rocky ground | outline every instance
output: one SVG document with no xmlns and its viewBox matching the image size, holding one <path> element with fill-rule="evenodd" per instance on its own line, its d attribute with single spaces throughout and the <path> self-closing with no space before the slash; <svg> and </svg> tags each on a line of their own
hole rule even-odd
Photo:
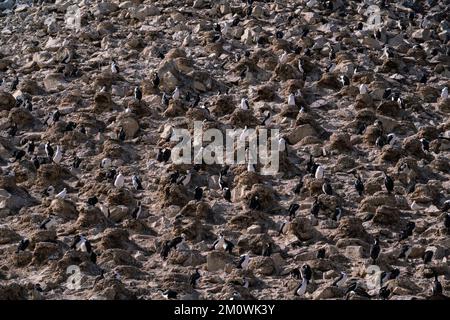
<svg viewBox="0 0 450 320">
<path fill-rule="evenodd" d="M 254 1 L 251 6 L 244 1 L 172 0 L 80 1 L 81 26 L 71 28 L 72 1 L 44 1 L 38 4 L 18 1 L 0 2 L 0 128 L 2 132 L 0 139 L 0 299 L 162 299 L 159 289 L 176 291 L 181 299 L 228 299 L 235 293 L 243 299 L 368 299 L 360 292 L 346 294 L 347 288 L 355 280 L 377 300 L 379 290 L 369 286 L 370 246 L 379 235 L 381 252 L 376 262 L 382 272 L 400 269 L 399 277 L 383 282 L 390 292 L 389 299 L 430 298 L 435 274 L 443 286 L 443 294 L 450 294 L 450 236 L 445 224 L 445 201 L 450 199 L 450 138 L 450 100 L 441 91 L 449 85 L 449 56 L 448 1 L 387 1 L 384 8 L 380 0 L 382 26 L 374 32 L 366 25 L 368 4 L 357 1 Z M 232 165 L 225 177 L 232 191 L 231 203 L 224 200 L 218 182 L 221 165 L 200 165 L 188 186 L 170 184 L 169 175 L 177 170 L 184 174 L 193 167 L 156 161 L 158 148 L 171 148 L 170 133 L 173 128 L 193 129 L 193 120 L 204 121 L 203 128 L 278 128 L 288 143 L 288 154 L 282 153 L 280 173 L 269 176 L 247 171 L 247 165 Z M 303 297 L 293 295 L 300 280 L 289 274 L 306 263 L 312 268 L 312 278 Z M 88 238 L 97 257 L 96 261 L 87 253 L 69 247 L 78 233 Z M 105 157 L 125 176 L 125 187 L 115 188 L 109 169 L 99 167 Z M 187 237 L 183 248 L 173 248 L 165 261 L 160 254 L 165 242 L 183 234 Z M 235 246 L 231 254 L 210 248 L 221 232 Z M 62 147 L 62 161 L 56 164 L 47 158 L 44 144 Z M 324 168 L 324 178 L 316 178 L 307 165 L 310 156 Z M 67 272 L 69 266 L 79 266 L 81 273 L 74 288 Z M 178 85 L 182 99 L 161 103 L 163 91 L 170 96 Z M 248 270 L 235 268 L 241 254 L 251 255 Z M 51 185 L 57 194 L 66 187 L 65 200 L 42 194 Z M 195 290 L 189 283 L 189 276 L 198 268 L 202 278 Z M 400 232 L 411 222 L 416 226 L 409 237 L 399 241 Z M 394 180 L 394 192 L 387 193 L 384 183 L 384 171 Z M 393 133 L 397 136 L 389 144 L 377 146 L 377 138 Z M 331 286 L 342 271 L 349 277 L 343 287 Z M 404 244 L 412 247 L 408 262 L 398 257 Z M 353 184 L 358 174 L 366 188 L 360 197 Z M 140 175 L 144 190 L 134 190 L 131 175 Z M 249 202 L 254 195 L 260 196 L 261 209 L 249 209 Z M 197 185 L 204 188 L 203 200 L 195 202 L 193 190 Z M 310 213 L 315 197 L 322 205 L 317 218 Z M 300 205 L 294 219 L 289 219 L 288 209 L 293 202 Z M 143 101 L 137 101 L 132 93 L 137 85 L 143 90 Z M 327 178 L 334 192 L 329 196 L 321 190 Z M 55 225 L 42 230 L 39 225 L 50 216 Z M 143 208 L 138 220 L 132 215 L 140 200 Z M 242 97 L 248 97 L 250 110 L 239 108 Z M 433 251 L 431 262 L 423 263 L 424 251 Z M 17 250 L 20 240 L 30 240 L 25 250 Z M 342 218 L 332 219 L 336 208 L 342 207 Z M 95 206 L 87 204 L 88 198 L 95 196 L 100 200 Z M 268 110 L 271 115 L 270 124 L 261 124 Z M 273 252 L 268 257 L 261 254 L 269 244 Z M 119 74 L 110 70 L 113 59 L 119 68 Z M 288 96 L 295 93 L 295 105 L 288 105 Z M 31 140 L 37 145 L 33 153 L 27 151 Z M 430 150 L 424 150 L 421 138 L 428 140 Z M 341 75 L 347 75 L 349 84 L 339 82 Z M 317 258 L 318 249 L 325 249 L 324 257 Z M 125 140 L 118 139 L 121 127 L 125 133 Z M 191 107 L 197 96 L 201 98 L 197 107 Z M 302 180 L 300 192 L 293 191 Z M 244 276 L 250 287 L 242 286 Z M 61 117 L 52 121 L 57 110 Z"/>
</svg>

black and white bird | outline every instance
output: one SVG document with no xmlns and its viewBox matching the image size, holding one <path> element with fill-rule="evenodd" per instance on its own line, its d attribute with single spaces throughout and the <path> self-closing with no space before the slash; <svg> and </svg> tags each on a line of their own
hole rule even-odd
<svg viewBox="0 0 450 320">
<path fill-rule="evenodd" d="M 261 123 L 262 126 L 266 126 L 269 125 L 269 120 L 271 116 L 271 115 L 270 111 L 266 111 L 263 121 Z"/>
<path fill-rule="evenodd" d="M 157 88 L 158 87 L 160 83 L 160 79 L 158 74 L 156 71 L 153 76 L 152 81 L 153 88 Z"/>
<path fill-rule="evenodd" d="M 403 245 L 400 253 L 398 257 L 399 259 L 404 258 L 406 262 L 407 260 L 408 262 L 409 255 L 410 255 L 412 251 L 412 247 L 410 245 L 406 244 L 407 245 Z"/>
<path fill-rule="evenodd" d="M 10 90 L 13 91 L 15 91 L 17 88 L 18 83 L 19 85 L 19 78 L 16 76 L 11 84 Z"/>
<path fill-rule="evenodd" d="M 339 78 L 339 82 L 341 83 L 343 87 L 346 86 L 350 85 L 350 80 L 348 76 L 346 75 L 341 75 Z"/>
<path fill-rule="evenodd" d="M 166 260 L 169 254 L 171 249 L 170 244 L 170 240 L 166 240 L 168 241 L 165 241 L 161 248 L 160 253 L 160 257 L 164 260 Z"/>
<path fill-rule="evenodd" d="M 443 204 L 441 208 L 440 207 L 441 211 L 446 212 L 450 210 L 450 200 L 446 200 Z"/>
<path fill-rule="evenodd" d="M 167 148 L 163 150 L 162 155 L 162 161 L 164 162 L 168 162 L 170 160 L 171 154 L 171 149 L 167 149 Z"/>
<path fill-rule="evenodd" d="M 231 202 L 231 192 L 229 188 L 227 187 L 226 186 L 223 190 L 223 196 L 226 201 Z"/>
<path fill-rule="evenodd" d="M 185 242 L 186 238 L 185 234 L 181 234 L 181 235 L 174 238 L 169 242 L 169 247 L 172 249 L 183 249 L 186 243 Z"/>
<path fill-rule="evenodd" d="M 180 173 L 177 169 L 176 171 L 171 173 L 169 176 L 170 185 L 171 184 L 175 184 L 180 176 Z"/>
<path fill-rule="evenodd" d="M 54 229 L 57 225 L 58 224 L 56 218 L 53 216 L 51 216 L 46 219 L 40 224 L 39 228 L 43 230 L 47 230 Z"/>
<path fill-rule="evenodd" d="M 295 218 L 295 215 L 297 211 L 300 207 L 300 205 L 296 203 L 292 203 L 289 208 L 288 211 L 289 216 L 291 219 Z"/>
<path fill-rule="evenodd" d="M 448 230 L 446 231 L 450 231 L 450 213 L 446 213 L 444 219 L 444 227 Z"/>
<path fill-rule="evenodd" d="M 340 272 L 340 274 L 338 278 L 333 282 L 332 286 L 342 287 L 344 286 L 346 282 L 348 277 L 346 273 L 344 272 Z"/>
<path fill-rule="evenodd" d="M 383 287 L 386 281 L 396 279 L 400 274 L 400 269 L 396 268 L 391 271 L 383 271 L 380 276 L 380 287 Z"/>
<path fill-rule="evenodd" d="M 301 273 L 299 269 L 300 268 L 296 268 L 292 269 L 289 273 L 290 277 L 296 279 L 301 280 L 299 279 L 303 279 L 301 277 Z"/>
<path fill-rule="evenodd" d="M 142 205 L 140 201 L 138 201 L 137 204 L 136 208 L 134 209 L 132 213 L 132 217 L 137 220 L 139 220 L 142 212 Z"/>
<path fill-rule="evenodd" d="M 29 245 L 30 243 L 29 239 L 27 239 L 25 238 L 20 241 L 16 251 L 16 253 L 19 253 L 21 251 L 25 251 Z"/>
<path fill-rule="evenodd" d="M 174 91 L 172 95 L 172 99 L 175 100 L 179 100 L 180 98 L 181 93 L 179 87 L 177 86 Z"/>
<path fill-rule="evenodd" d="M 434 296 L 438 296 L 443 294 L 443 289 L 442 285 L 438 279 L 438 275 L 436 273 L 434 277 L 435 277 L 432 288 L 432 295 Z"/>
<path fill-rule="evenodd" d="M 48 187 L 41 193 L 45 196 L 49 197 L 53 197 L 54 195 L 55 190 L 53 186 L 50 186 Z"/>
<path fill-rule="evenodd" d="M 103 203 L 99 203 L 99 207 L 101 212 L 102 212 L 105 217 L 109 218 L 110 216 L 110 211 L 108 207 L 104 204 Z"/>
<path fill-rule="evenodd" d="M 373 264 L 375 264 L 377 259 L 378 259 L 379 255 L 381 251 L 381 248 L 379 243 L 379 239 L 380 238 L 376 237 L 373 244 L 370 249 L 370 256 L 373 262 Z"/>
<path fill-rule="evenodd" d="M 383 97 L 382 98 L 386 100 L 386 99 L 390 99 L 389 98 L 392 94 L 392 89 L 390 88 L 386 88 L 383 94 Z"/>
<path fill-rule="evenodd" d="M 201 273 L 200 275 L 199 270 L 200 269 L 196 268 L 195 273 L 192 274 L 189 279 L 189 282 L 192 287 L 193 288 L 195 289 L 198 285 L 199 280 L 201 277 Z"/>
<path fill-rule="evenodd" d="M 123 142 L 124 141 L 126 140 L 126 133 L 124 129 L 122 128 L 124 127 L 121 127 L 118 133 L 118 136 L 117 136 L 119 140 Z"/>
<path fill-rule="evenodd" d="M 294 190 L 293 189 L 294 194 L 300 194 L 301 191 L 303 187 L 303 178 L 301 177 L 298 183 L 295 185 Z"/>
<path fill-rule="evenodd" d="M 315 173 L 315 178 L 318 179 L 322 179 L 324 176 L 324 168 L 320 165 L 319 164 L 316 168 Z"/>
<path fill-rule="evenodd" d="M 52 159 L 54 155 L 54 150 L 50 144 L 50 143 L 48 140 L 47 143 L 45 145 L 45 151 L 47 155 L 48 158 Z"/>
<path fill-rule="evenodd" d="M 253 195 L 250 200 L 249 203 L 249 208 L 252 210 L 261 210 L 261 205 L 259 197 L 257 195 Z"/>
<path fill-rule="evenodd" d="M 234 247 L 234 245 L 232 242 L 225 239 L 223 234 L 221 233 L 220 232 L 218 239 L 214 242 L 212 246 L 212 250 L 223 250 L 231 254 Z"/>
<path fill-rule="evenodd" d="M 423 255 L 422 260 L 423 258 L 423 263 L 426 264 L 430 263 L 432 260 L 434 253 L 432 250 L 426 250 Z"/>
<path fill-rule="evenodd" d="M 372 296 L 368 294 L 364 288 L 356 281 L 356 282 L 351 283 L 348 287 L 345 293 L 345 299 L 348 300 L 348 299 L 352 293 L 353 293 L 360 296 L 368 298 L 372 298 Z"/>
<path fill-rule="evenodd" d="M 70 247 L 72 249 L 78 250 L 83 252 L 90 253 L 92 252 L 92 247 L 90 242 L 86 239 L 84 235 L 76 235 L 74 238 L 72 243 Z"/>
<path fill-rule="evenodd" d="M 361 177 L 359 175 L 356 180 L 354 185 L 360 197 L 361 196 L 362 196 L 364 192 L 365 189 L 364 184 L 362 181 Z"/>
<path fill-rule="evenodd" d="M 82 159 L 77 156 L 75 156 L 72 163 L 72 167 L 76 169 L 78 169 L 79 168 L 82 161 Z"/>
<path fill-rule="evenodd" d="M 27 152 L 31 155 L 33 154 L 35 149 L 35 145 L 33 140 L 30 140 L 27 145 Z"/>
<path fill-rule="evenodd" d="M 337 206 L 334 211 L 331 217 L 332 220 L 339 222 L 342 216 L 343 211 L 341 207 Z"/>
<path fill-rule="evenodd" d="M 310 155 L 309 158 L 308 163 L 307 161 L 306 168 L 307 172 L 311 173 L 311 174 L 315 175 L 316 172 L 319 165 L 315 163 L 315 162 L 312 155 Z"/>
<path fill-rule="evenodd" d="M 422 146 L 422 150 L 425 152 L 429 152 L 430 144 L 430 143 L 427 139 L 423 138 L 421 138 L 420 141 Z"/>
<path fill-rule="evenodd" d="M 235 291 L 234 293 L 233 291 L 232 297 L 228 300 L 241 300 L 242 297 L 240 293 Z"/>
<path fill-rule="evenodd" d="M 95 196 L 91 197 L 89 197 L 87 201 L 87 205 L 88 204 L 92 206 L 95 206 L 98 202 L 98 198 Z"/>
<path fill-rule="evenodd" d="M 65 199 L 67 195 L 67 188 L 63 188 L 63 190 L 56 195 L 55 194 L 55 198 L 61 199 Z"/>
<path fill-rule="evenodd" d="M 200 201 L 202 199 L 203 193 L 203 189 L 200 187 L 196 187 L 194 193 L 194 198 L 196 201 Z"/>
<path fill-rule="evenodd" d="M 164 290 L 160 290 L 161 292 L 163 297 L 168 300 L 169 299 L 177 299 L 178 293 L 176 291 L 170 289 L 163 291 Z"/>
<path fill-rule="evenodd" d="M 243 98 L 241 99 L 240 108 L 244 110 L 249 110 L 249 103 L 247 99 L 246 98 Z"/>
<path fill-rule="evenodd" d="M 303 296 L 306 292 L 308 282 L 307 280 L 303 278 L 299 283 L 294 292 L 294 295 L 297 296 Z"/>
<path fill-rule="evenodd" d="M 389 133 L 386 137 L 386 142 L 390 145 L 395 145 L 398 140 L 395 134 L 393 133 Z"/>
<path fill-rule="evenodd" d="M 162 105 L 167 107 L 169 104 L 171 98 L 164 92 L 163 92 L 161 100 L 161 103 Z"/>
<path fill-rule="evenodd" d="M 410 221 L 409 221 L 403 230 L 400 231 L 399 237 L 399 241 L 400 241 L 404 240 L 413 235 L 413 230 L 414 230 L 416 226 L 414 222 Z"/>
<path fill-rule="evenodd" d="M 141 101 L 142 99 L 142 92 L 139 86 L 136 86 L 134 90 L 134 96 L 137 101 Z"/>
<path fill-rule="evenodd" d="M 185 175 L 181 175 L 177 180 L 177 184 L 186 186 L 190 183 L 192 175 L 192 170 L 189 170 Z"/>
<path fill-rule="evenodd" d="M 310 211 L 311 214 L 315 217 L 317 217 L 320 211 L 321 207 L 321 203 L 319 202 L 317 196 L 311 206 Z"/>
<path fill-rule="evenodd" d="M 327 181 L 325 181 L 322 186 L 322 190 L 325 194 L 329 195 L 333 195 L 333 190 L 331 184 Z"/>
<path fill-rule="evenodd" d="M 221 171 L 219 174 L 219 179 L 218 183 L 221 190 L 224 190 L 224 188 L 228 187 L 228 183 L 227 182 L 224 178 L 224 176 Z"/>
<path fill-rule="evenodd" d="M 304 264 L 301 268 L 301 275 L 304 280 L 305 278 L 308 283 L 311 281 L 312 277 L 312 271 L 311 267 L 307 264 Z"/>
<path fill-rule="evenodd" d="M 387 143 L 387 140 L 385 136 L 383 134 L 379 134 L 381 135 L 376 139 L 375 144 L 378 148 L 382 149 L 384 145 L 388 144 Z"/>
<path fill-rule="evenodd" d="M 381 299 L 383 300 L 387 300 L 389 297 L 391 293 L 391 290 L 386 286 L 382 287 L 381 287 L 378 294 Z"/>
<path fill-rule="evenodd" d="M 114 61 L 116 60 L 112 60 L 111 67 L 111 72 L 114 74 L 118 74 L 119 72 L 120 71 L 118 66 L 116 62 Z"/>
<path fill-rule="evenodd" d="M 239 269 L 247 270 L 249 266 L 250 258 L 249 254 L 244 254 L 240 256 L 240 259 L 236 267 Z"/>
<path fill-rule="evenodd" d="M 316 257 L 318 259 L 324 259 L 326 254 L 326 250 L 325 248 L 322 248 L 318 249 Z"/>
<path fill-rule="evenodd" d="M 394 187 L 394 182 L 392 178 L 385 173 L 384 172 L 385 177 L 384 178 L 384 183 L 386 188 L 389 194 L 390 193 L 393 191 Z"/>
<path fill-rule="evenodd" d="M 57 164 L 59 164 L 61 161 L 63 156 L 62 151 L 60 146 L 58 145 L 55 153 L 52 159 L 53 162 Z"/>
<path fill-rule="evenodd" d="M 135 190 L 142 190 L 144 189 L 142 185 L 142 183 L 139 177 L 140 176 L 134 175 L 132 177 L 132 183 Z"/>
<path fill-rule="evenodd" d="M 267 243 L 263 245 L 263 247 L 261 255 L 263 256 L 267 256 L 267 257 L 271 256 L 272 252 L 272 245 L 271 243 Z"/>
</svg>

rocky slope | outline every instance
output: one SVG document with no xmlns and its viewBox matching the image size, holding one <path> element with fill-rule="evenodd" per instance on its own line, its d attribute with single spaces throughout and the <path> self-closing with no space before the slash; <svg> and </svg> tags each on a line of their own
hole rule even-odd
<svg viewBox="0 0 450 320">
<path fill-rule="evenodd" d="M 242 1 L 175 0 L 159 1 L 93 1 L 40 1 L 36 3 L 6 1 L 0 2 L 0 110 L 1 114 L 0 241 L 0 299 L 162 299 L 159 289 L 176 291 L 181 299 L 229 299 L 235 292 L 243 299 L 364 299 L 363 294 L 346 293 L 346 288 L 356 280 L 377 300 L 379 290 L 370 286 L 370 248 L 376 236 L 380 239 L 381 253 L 376 262 L 380 271 L 400 270 L 399 277 L 382 282 L 390 291 L 390 299 L 430 298 L 434 275 L 438 276 L 446 295 L 450 290 L 450 232 L 445 226 L 445 201 L 450 199 L 450 125 L 450 101 L 441 90 L 450 86 L 448 8 L 446 1 L 379 1 L 382 26 L 372 31 L 368 25 L 367 4 L 357 1 L 254 1 L 251 5 Z M 232 165 L 225 178 L 232 192 L 231 202 L 226 201 L 218 184 L 221 165 L 204 165 L 197 167 L 188 186 L 171 184 L 168 176 L 177 170 L 184 175 L 192 166 L 156 161 L 158 149 L 172 148 L 176 143 L 169 140 L 172 128 L 186 128 L 192 132 L 194 120 L 203 121 L 203 128 L 278 128 L 288 144 L 288 153 L 282 153 L 280 173 L 269 176 L 247 171 L 247 165 Z M 313 275 L 302 298 L 293 295 L 300 280 L 289 275 L 292 270 L 308 264 Z M 101 163 L 106 157 L 125 178 L 125 188 L 116 188 Z M 95 264 L 90 254 L 70 247 L 75 235 L 82 234 L 89 240 L 97 257 Z M 165 260 L 159 255 L 166 242 L 184 233 L 185 247 L 171 250 Z M 231 253 L 210 249 L 220 233 L 235 245 Z M 44 147 L 47 142 L 54 148 L 61 146 L 63 155 L 60 164 L 49 161 Z M 324 169 L 325 177 L 316 179 L 314 170 L 307 171 L 309 156 Z M 67 188 L 65 200 L 42 194 L 52 185 L 57 193 Z M 182 99 L 161 103 L 163 92 L 170 96 L 178 86 Z M 250 254 L 248 270 L 235 268 L 241 254 Z M 195 289 L 189 285 L 189 276 L 198 268 L 202 278 Z M 331 284 L 344 271 L 349 277 L 343 288 Z M 393 192 L 386 192 L 383 172 L 394 179 Z M 78 266 L 82 275 L 71 283 L 69 266 Z M 359 174 L 366 189 L 360 196 L 353 185 Z M 406 239 L 398 241 L 401 233 L 413 221 L 415 228 Z M 260 198 L 261 209 L 249 209 L 249 202 L 255 194 Z M 131 175 L 140 176 L 144 190 L 134 190 Z M 398 257 L 404 245 L 410 245 L 409 261 Z M 397 137 L 382 147 L 379 138 L 392 133 Z M 294 218 L 289 220 L 288 208 L 294 203 L 300 204 Z M 332 195 L 323 194 L 322 187 L 326 178 L 332 186 Z M 317 216 L 310 214 L 315 198 L 322 205 Z M 203 187 L 203 199 L 195 202 L 193 189 Z M 138 102 L 134 97 L 134 87 L 141 87 L 144 97 Z M 50 216 L 55 225 L 43 230 L 40 226 Z M 250 110 L 240 109 L 241 98 L 249 99 Z M 424 251 L 433 251 L 431 262 L 423 263 Z M 26 249 L 16 251 L 22 239 L 30 240 Z M 142 210 L 137 220 L 132 214 L 141 202 Z M 336 208 L 342 208 L 341 219 L 333 218 Z M 87 199 L 96 196 L 100 202 L 90 206 Z M 119 74 L 111 71 L 112 60 L 119 66 Z M 295 105 L 288 105 L 288 95 L 295 94 Z M 260 124 L 269 110 L 271 123 Z M 267 245 L 272 249 L 269 257 L 261 255 Z M 33 154 L 27 151 L 31 140 L 36 146 Z M 421 138 L 429 142 L 429 150 L 424 150 Z M 302 185 L 297 194 L 294 190 L 301 179 Z M 339 82 L 345 74 L 350 83 Z M 197 107 L 192 106 L 197 96 L 200 100 Z M 126 137 L 119 139 L 121 127 Z M 245 277 L 250 287 L 242 286 Z"/>
</svg>

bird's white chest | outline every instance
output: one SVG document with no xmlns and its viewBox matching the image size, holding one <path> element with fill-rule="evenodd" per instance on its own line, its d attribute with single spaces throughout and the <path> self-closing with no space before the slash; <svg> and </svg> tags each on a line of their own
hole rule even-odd
<svg viewBox="0 0 450 320">
<path fill-rule="evenodd" d="M 124 177 L 121 175 L 119 175 L 116 179 L 114 184 L 117 188 L 121 188 L 123 186 L 124 182 Z"/>
</svg>

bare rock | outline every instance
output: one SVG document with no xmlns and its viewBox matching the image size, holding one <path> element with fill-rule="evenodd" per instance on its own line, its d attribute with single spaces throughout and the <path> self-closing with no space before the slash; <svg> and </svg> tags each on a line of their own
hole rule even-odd
<svg viewBox="0 0 450 320">
<path fill-rule="evenodd" d="M 215 97 L 212 103 L 211 112 L 217 115 L 218 116 L 223 116 L 229 114 L 230 114 L 235 110 L 236 106 L 236 104 L 233 98 L 233 96 L 229 95 L 221 95 L 216 97 Z"/>
<path fill-rule="evenodd" d="M 341 220 L 338 228 L 335 234 L 334 239 L 347 238 L 357 238 L 362 239 L 367 242 L 370 237 L 365 229 L 362 224 L 362 222 L 359 218 L 344 216 Z"/>
<path fill-rule="evenodd" d="M 57 238 L 56 231 L 54 230 L 36 230 L 32 235 L 30 239 L 32 244 L 36 244 L 40 242 L 51 242 L 55 243 Z"/>
<path fill-rule="evenodd" d="M 113 229 L 109 228 L 105 230 L 100 242 L 100 246 L 106 249 L 121 249 L 128 250 L 132 246 L 129 237 L 129 233 L 127 230 L 118 228 Z"/>
<path fill-rule="evenodd" d="M 131 255 L 129 251 L 117 248 L 109 249 L 102 252 L 98 260 L 98 261 L 102 266 L 110 268 L 114 268 L 114 266 L 131 266 L 140 267 L 141 263 L 139 262 Z"/>
<path fill-rule="evenodd" d="M 13 230 L 6 226 L 0 226 L 0 245 L 12 243 L 17 242 L 21 239 L 21 236 Z"/>
<path fill-rule="evenodd" d="M 124 129 L 126 136 L 127 139 L 131 139 L 134 138 L 139 130 L 139 124 L 137 120 L 133 117 L 129 115 L 125 115 L 127 116 L 120 117 L 118 120 L 120 126 Z"/>
<path fill-rule="evenodd" d="M 313 293 L 313 297 L 311 297 L 315 300 L 334 299 L 343 297 L 345 292 L 341 289 L 336 286 L 325 286 L 325 287 L 318 290 Z"/>
<path fill-rule="evenodd" d="M 311 223 L 311 220 L 303 217 L 296 217 L 289 225 L 289 232 L 295 235 L 299 240 L 304 241 L 310 240 L 314 238 L 317 234 L 315 233 L 317 232 L 314 228 Z"/>
<path fill-rule="evenodd" d="M 75 205 L 72 201 L 64 199 L 53 199 L 50 204 L 49 208 L 47 210 L 47 214 L 52 214 L 59 217 L 63 218 L 65 220 L 70 220 L 77 219 L 78 217 L 78 212 Z"/>
<path fill-rule="evenodd" d="M 94 97 L 95 106 L 94 107 L 94 112 L 99 113 L 101 113 L 105 111 L 111 110 L 112 106 L 111 94 L 108 92 L 97 92 Z"/>
<path fill-rule="evenodd" d="M 22 128 L 31 125 L 33 122 L 33 116 L 27 109 L 21 108 L 12 108 L 9 115 L 10 122 L 14 123 L 20 127 Z"/>
<path fill-rule="evenodd" d="M 236 127 L 240 128 L 244 128 L 245 126 L 249 127 L 253 127 L 257 125 L 258 122 L 252 110 L 244 110 L 240 108 L 236 108 L 232 114 L 230 120 L 230 124 L 234 125 Z"/>
<path fill-rule="evenodd" d="M 63 75 L 61 74 L 55 73 L 51 73 L 53 74 L 48 74 L 44 79 L 44 85 L 47 92 L 57 92 L 65 89 L 67 85 L 67 83 Z"/>
<path fill-rule="evenodd" d="M 400 220 L 400 213 L 399 209 L 395 207 L 391 207 L 384 205 L 382 205 L 376 209 L 376 213 L 373 219 L 374 223 L 385 225 L 393 225 L 397 224 Z"/>
<path fill-rule="evenodd" d="M 228 253 L 220 251 L 213 251 L 208 253 L 207 258 L 207 270 L 210 272 L 214 272 L 219 271 L 224 269 L 227 264 L 233 263 L 233 259 L 232 258 Z"/>
<path fill-rule="evenodd" d="M 249 269 L 251 270 L 256 274 L 260 274 L 264 276 L 269 276 L 273 274 L 276 270 L 275 265 L 271 257 L 258 256 L 250 258 Z"/>
<path fill-rule="evenodd" d="M 4 283 L 0 284 L 0 299 L 3 300 L 27 300 L 28 298 L 28 293 L 25 287 L 22 285 L 12 282 L 14 283 Z"/>
<path fill-rule="evenodd" d="M 352 150 L 352 145 L 350 141 L 350 137 L 348 134 L 344 133 L 333 133 L 330 138 L 329 147 L 329 148 L 333 150 L 344 151 Z"/>
<path fill-rule="evenodd" d="M 6 92 L 2 91 L 0 91 L 0 111 L 7 110 L 9 111 L 10 110 L 15 107 L 16 103 L 16 101 L 14 97 L 10 94 Z"/>
<path fill-rule="evenodd" d="M 32 263 L 37 265 L 46 263 L 51 257 L 56 257 L 61 254 L 60 248 L 59 248 L 58 244 L 49 242 L 40 242 L 35 245 L 35 247 L 33 253 L 33 258 Z"/>
<path fill-rule="evenodd" d="M 316 131 L 314 129 L 311 125 L 307 124 L 303 125 L 301 125 L 296 127 L 287 135 L 287 139 L 288 139 L 290 144 L 295 144 L 297 143 L 304 138 L 308 136 L 313 136 L 317 135 Z"/>
</svg>

